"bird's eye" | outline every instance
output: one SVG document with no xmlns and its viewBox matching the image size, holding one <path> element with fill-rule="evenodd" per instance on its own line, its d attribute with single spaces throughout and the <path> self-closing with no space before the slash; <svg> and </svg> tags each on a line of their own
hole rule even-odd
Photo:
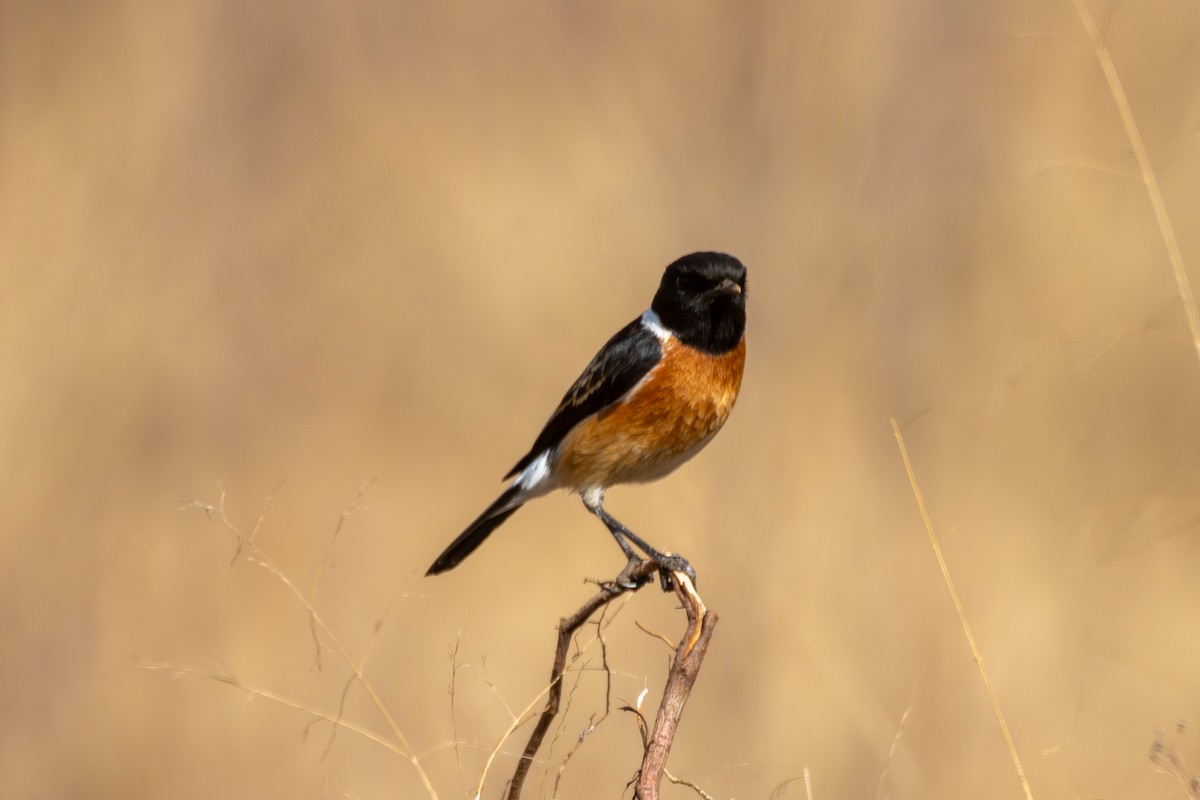
<svg viewBox="0 0 1200 800">
<path fill-rule="evenodd" d="M 680 273 L 675 276 L 675 286 L 677 290 L 684 292 L 691 291 L 695 286 L 695 281 L 692 276 L 685 273 Z"/>
</svg>

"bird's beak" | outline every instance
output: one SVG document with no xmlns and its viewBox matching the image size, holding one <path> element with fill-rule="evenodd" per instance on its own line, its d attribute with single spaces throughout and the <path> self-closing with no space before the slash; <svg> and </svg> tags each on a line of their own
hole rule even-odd
<svg viewBox="0 0 1200 800">
<path fill-rule="evenodd" d="M 740 285 L 731 279 L 726 278 L 717 286 L 708 293 L 714 295 L 738 295 L 742 293 L 742 289 Z"/>
</svg>

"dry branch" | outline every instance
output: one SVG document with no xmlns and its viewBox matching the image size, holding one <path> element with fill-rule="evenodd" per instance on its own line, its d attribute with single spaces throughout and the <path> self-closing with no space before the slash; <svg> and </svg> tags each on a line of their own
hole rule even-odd
<svg viewBox="0 0 1200 800">
<path fill-rule="evenodd" d="M 676 594 L 684 605 L 688 618 L 688 628 L 678 646 L 667 680 L 653 730 L 648 741 L 634 796 L 644 800 L 656 800 L 667 759 L 684 708 L 697 676 L 718 619 L 716 613 L 707 610 L 691 582 L 685 575 L 676 572 L 673 576 Z"/>
<path fill-rule="evenodd" d="M 689 579 L 680 573 L 674 573 L 672 584 L 688 615 L 688 627 L 677 647 L 652 733 L 644 739 L 645 753 L 638 775 L 635 795 L 643 800 L 652 800 L 657 797 L 667 758 L 685 704 L 693 686 L 717 621 L 717 615 L 707 610 Z M 562 683 L 571 642 L 576 632 L 599 611 L 631 589 L 618 586 L 603 587 L 571 615 L 560 620 L 547 700 L 509 783 L 506 795 L 507 800 L 518 800 L 535 757 L 560 707 L 562 695 Z M 652 561 L 643 561 L 629 576 L 636 584 L 652 580 L 659 569 Z"/>
</svg>

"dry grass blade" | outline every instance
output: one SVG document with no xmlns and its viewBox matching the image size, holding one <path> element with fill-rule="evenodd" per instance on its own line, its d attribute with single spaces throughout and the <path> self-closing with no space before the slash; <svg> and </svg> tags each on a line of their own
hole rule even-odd
<svg viewBox="0 0 1200 800">
<path fill-rule="evenodd" d="M 1006 721 L 965 614 L 961 601 L 956 591 L 934 530 L 910 460 L 900 427 L 894 417 L 890 420 L 910 484 L 945 583 L 949 591 L 974 659 L 978 667 L 1026 798 L 1034 800 Z"/>
<path fill-rule="evenodd" d="M 352 514 L 365 508 L 361 503 L 362 498 L 374 483 L 375 479 L 371 478 L 361 487 L 349 506 L 342 511 L 336 524 L 335 529 L 327 544 L 326 549 L 317 569 L 314 573 L 309 596 L 309 605 L 315 607 L 320 580 L 330 565 L 334 547 L 346 523 Z M 322 669 L 322 650 L 315 620 L 310 615 L 310 630 L 315 649 L 314 662 L 317 669 Z"/>
<path fill-rule="evenodd" d="M 1091 159 L 1079 157 L 1064 157 L 1043 162 L 1033 165 L 1022 173 L 1022 177 L 1028 178 L 1060 168 L 1072 168 L 1100 172 L 1126 178 L 1137 179 L 1141 177 L 1138 172 L 1129 168 L 1095 159 Z"/>
<path fill-rule="evenodd" d="M 341 728 L 352 732 L 380 745 L 399 756 L 410 759 L 411 755 L 399 744 L 389 740 L 369 729 L 343 718 L 340 713 L 335 714 L 318 709 L 272 691 L 243 681 L 228 673 L 221 673 L 192 667 L 149 660 L 137 660 L 134 665 L 140 669 L 168 672 L 177 675 L 194 675 L 210 679 L 236 688 L 250 695 L 264 698 L 330 723 L 336 728 Z"/>
<path fill-rule="evenodd" d="M 364 673 L 366 662 L 376 641 L 373 637 L 370 647 L 361 659 L 356 660 L 317 610 L 312 601 L 286 573 L 274 563 L 256 543 L 255 539 L 266 517 L 266 503 L 249 537 L 244 536 L 228 517 L 225 507 L 225 491 L 221 488 L 220 500 L 216 506 L 195 500 L 182 500 L 181 509 L 200 509 L 211 520 L 219 524 L 233 535 L 237 542 L 237 551 L 234 560 L 243 559 L 264 569 L 280 581 L 293 595 L 308 613 L 315 637 L 317 632 L 329 642 L 352 672 L 352 677 L 362 688 L 383 719 L 401 749 L 395 750 L 409 762 L 417 773 L 427 794 L 436 800 L 437 795 L 429 777 L 393 715 Z M 353 509 L 361 497 L 365 487 L 355 498 Z M 380 630 L 377 623 L 375 634 Z"/>
<path fill-rule="evenodd" d="M 903 734 L 905 724 L 911 711 L 911 707 L 906 709 L 900 720 L 877 783 L 876 800 L 882 800 L 883 796 L 883 790 L 886 779 Z"/>
<path fill-rule="evenodd" d="M 1179 293 L 1184 305 L 1195 350 L 1200 360 L 1200 318 L 1179 247 L 1151 161 L 1109 51 L 1102 35 L 1083 0 L 1073 0 L 1076 11 L 1096 53 L 1138 164 L 1153 210 L 1160 234 L 1167 252 Z"/>
<path fill-rule="evenodd" d="M 467 783 L 462 757 L 461 744 L 458 731 L 456 709 L 456 693 L 458 672 L 466 666 L 457 660 L 460 647 L 460 638 L 456 638 L 455 642 L 449 651 L 451 670 L 449 685 L 450 717 L 455 759 L 464 793 Z"/>
</svg>

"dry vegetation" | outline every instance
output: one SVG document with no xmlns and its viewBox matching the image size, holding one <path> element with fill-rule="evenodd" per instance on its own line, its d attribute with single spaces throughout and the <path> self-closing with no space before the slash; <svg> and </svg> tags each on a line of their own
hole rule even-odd
<svg viewBox="0 0 1200 800">
<path fill-rule="evenodd" d="M 1200 4 L 1178 0 L 1088 6 L 1128 101 L 1124 118 L 1073 2 L 741 3 L 448 3 L 0 3 L 0 364 L 0 466 L 6 501 L 0 545 L 0 791 L 9 798 L 428 797 L 421 772 L 397 753 L 303 711 L 320 708 L 393 741 L 384 707 L 440 798 L 463 797 L 514 718 L 543 691 L 556 621 L 624 563 L 603 529 L 570 497 L 545 499 L 517 515 L 472 561 L 434 581 L 420 577 L 433 555 L 483 506 L 593 348 L 645 306 L 664 263 L 693 248 L 727 248 L 750 266 L 751 353 L 742 399 L 726 431 L 688 468 L 655 487 L 612 491 L 610 510 L 655 542 L 689 556 L 720 622 L 669 765 L 715 797 L 1021 798 L 1023 791 L 925 533 L 888 419 L 899 419 L 925 505 L 1035 798 L 1194 797 L 1200 742 L 1178 721 L 1200 722 L 1200 366 L 1160 212 L 1166 212 L 1186 277 L 1200 276 Z M 525 796 L 618 797 L 641 750 L 634 720 L 615 712 L 574 746 L 606 704 L 598 651 L 565 686 L 572 705 Z M 666 650 L 633 623 L 677 637 L 681 623 L 670 596 L 643 590 L 604 629 L 614 708 L 660 691 Z M 175 499 L 217 500 L 222 482 L 230 519 L 297 589 L 234 555 L 234 539 Z M 135 669 L 139 657 L 177 664 L 290 698 L 298 709 L 213 681 Z M 501 752 L 484 795 L 494 797 L 520 746 Z M 362 510 L 341 516 L 369 477 Z"/>
</svg>

